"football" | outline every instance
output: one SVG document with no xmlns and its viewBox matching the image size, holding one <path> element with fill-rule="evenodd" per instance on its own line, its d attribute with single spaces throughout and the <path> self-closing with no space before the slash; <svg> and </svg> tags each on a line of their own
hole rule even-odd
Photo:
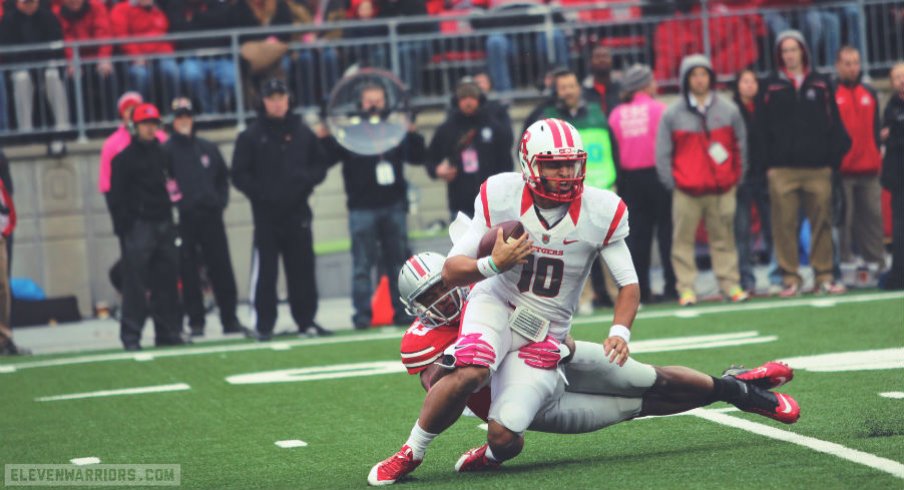
<svg viewBox="0 0 904 490">
<path fill-rule="evenodd" d="M 497 234 L 497 230 L 501 228 L 503 231 L 503 237 L 507 242 L 511 239 L 519 239 L 525 232 L 523 225 L 518 221 L 513 220 L 503 222 L 496 225 L 486 232 L 479 243 L 478 252 L 478 259 L 490 255 L 495 245 Z"/>
</svg>

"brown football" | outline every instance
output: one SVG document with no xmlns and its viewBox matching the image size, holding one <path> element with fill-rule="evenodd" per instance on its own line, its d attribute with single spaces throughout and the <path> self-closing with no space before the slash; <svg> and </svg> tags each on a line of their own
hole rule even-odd
<svg viewBox="0 0 904 490">
<path fill-rule="evenodd" d="M 486 232 L 479 243 L 478 252 L 478 258 L 482 258 L 491 254 L 495 244 L 497 235 L 497 231 L 500 227 L 503 231 L 503 238 L 507 241 L 510 239 L 518 239 L 525 231 L 523 225 L 518 221 L 513 220 L 503 222 L 496 225 Z"/>
</svg>

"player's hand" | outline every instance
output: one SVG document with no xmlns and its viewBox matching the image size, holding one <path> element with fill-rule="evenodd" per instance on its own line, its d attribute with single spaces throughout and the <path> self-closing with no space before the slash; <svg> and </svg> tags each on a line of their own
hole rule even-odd
<svg viewBox="0 0 904 490">
<path fill-rule="evenodd" d="M 525 232 L 517 239 L 506 242 L 503 236 L 503 231 L 500 227 L 497 231 L 497 236 L 491 256 L 494 263 L 500 272 L 504 272 L 519 264 L 527 263 L 526 257 L 531 254 L 531 249 L 532 241 L 527 238 L 528 234 Z"/>
<path fill-rule="evenodd" d="M 521 359 L 529 366 L 541 369 L 555 369 L 561 361 L 569 356 L 571 352 L 567 345 L 560 342 L 552 336 L 547 335 L 543 341 L 530 343 L 520 348 L 518 356 Z"/>
<path fill-rule="evenodd" d="M 618 336 L 610 336 L 605 341 L 603 345 L 604 349 L 604 353 L 611 363 L 616 362 L 619 366 L 623 366 L 629 357 L 629 352 L 628 343 L 622 338 Z"/>
<path fill-rule="evenodd" d="M 890 134 L 890 128 L 885 127 L 887 128 L 882 128 L 880 132 L 880 138 L 883 142 L 887 140 Z"/>
</svg>

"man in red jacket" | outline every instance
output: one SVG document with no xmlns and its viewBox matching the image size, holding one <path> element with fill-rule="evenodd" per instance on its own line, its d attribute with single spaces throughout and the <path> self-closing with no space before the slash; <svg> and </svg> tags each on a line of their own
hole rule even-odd
<svg viewBox="0 0 904 490">
<path fill-rule="evenodd" d="M 879 147 L 880 143 L 879 103 L 874 89 L 861 81 L 860 54 L 856 48 L 845 46 L 838 52 L 835 65 L 839 82 L 835 90 L 835 98 L 842 121 L 852 141 L 851 149 L 843 156 L 840 169 L 845 202 L 844 217 L 840 239 L 840 257 L 842 262 L 853 262 L 853 244 L 864 261 L 875 266 L 877 272 L 884 264 L 883 231 L 881 213 L 881 188 L 879 179 L 882 157 Z"/>
<path fill-rule="evenodd" d="M 67 74 L 69 78 L 85 75 L 82 80 L 89 120 L 105 120 L 112 119 L 116 116 L 115 103 L 116 86 L 113 66 L 109 59 L 112 52 L 112 45 L 106 43 L 97 45 L 79 48 L 80 66 L 68 65 Z M 100 0 L 63 0 L 52 8 L 62 28 L 63 38 L 65 42 L 88 41 L 100 41 L 112 37 L 109 15 L 105 4 Z M 66 48 L 66 59 L 71 62 L 74 54 L 72 48 Z"/>
<path fill-rule="evenodd" d="M 179 68 L 172 54 L 174 50 L 171 42 L 155 41 L 156 42 L 128 43 L 121 46 L 124 53 L 132 57 L 132 62 L 128 69 L 130 88 L 136 90 L 142 94 L 145 100 L 152 99 L 157 100 L 161 103 L 168 101 L 179 94 Z M 116 4 L 111 10 L 110 15 L 113 32 L 116 37 L 161 36 L 169 33 L 169 23 L 166 16 L 153 0 L 128 0 Z M 163 86 L 159 87 L 152 83 L 155 71 L 162 75 Z M 164 93 L 159 93 L 162 87 Z"/>
</svg>

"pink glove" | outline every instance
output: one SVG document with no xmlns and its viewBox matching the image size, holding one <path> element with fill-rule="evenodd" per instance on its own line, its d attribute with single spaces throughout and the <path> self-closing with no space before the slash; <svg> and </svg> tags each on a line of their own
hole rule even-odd
<svg viewBox="0 0 904 490">
<path fill-rule="evenodd" d="M 552 336 L 547 335 L 543 341 L 530 343 L 520 348 L 518 356 L 521 359 L 529 366 L 541 369 L 555 369 L 561 360 L 567 357 L 570 353 L 568 347 L 560 342 Z"/>
<path fill-rule="evenodd" d="M 454 366 L 459 367 L 474 366 L 489 367 L 496 361 L 496 355 L 495 351 L 491 345 L 480 338 L 482 334 L 476 333 L 472 333 L 458 339 L 456 343 L 453 355 L 455 359 Z"/>
</svg>

